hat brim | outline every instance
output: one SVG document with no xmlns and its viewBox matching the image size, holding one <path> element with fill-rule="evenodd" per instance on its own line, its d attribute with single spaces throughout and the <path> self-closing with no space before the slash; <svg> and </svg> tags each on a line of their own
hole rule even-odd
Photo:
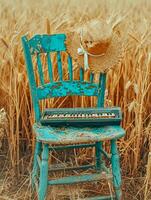
<svg viewBox="0 0 151 200">
<path fill-rule="evenodd" d="M 116 66 L 121 60 L 123 56 L 123 45 L 122 40 L 117 34 L 113 33 L 112 39 L 110 44 L 105 54 L 99 57 L 92 56 L 88 56 L 89 69 L 93 72 L 95 73 L 99 73 L 101 72 L 103 73 Z M 74 61 L 77 63 L 79 67 L 83 67 L 84 65 L 84 56 L 77 53 L 77 50 L 80 46 L 80 36 L 79 34 L 75 32 L 70 32 L 72 33 L 67 33 L 67 39 L 66 41 L 67 51 Z"/>
</svg>

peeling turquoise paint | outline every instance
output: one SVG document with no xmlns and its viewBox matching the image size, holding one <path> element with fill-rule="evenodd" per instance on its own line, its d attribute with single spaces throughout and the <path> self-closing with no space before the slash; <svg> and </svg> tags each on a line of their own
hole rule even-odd
<svg viewBox="0 0 151 200">
<path fill-rule="evenodd" d="M 36 53 L 42 53 L 53 52 L 62 51 L 66 51 L 66 49 L 65 42 L 66 38 L 65 34 L 55 34 L 53 35 L 35 35 L 32 39 L 31 38 L 28 42 L 30 49 L 30 51 L 32 55 Z"/>
<path fill-rule="evenodd" d="M 33 130 L 36 135 L 37 140 L 46 142 L 50 142 L 52 144 L 64 144 L 83 143 L 89 142 L 93 143 L 93 142 L 109 140 L 116 139 L 120 138 L 124 136 L 125 132 L 120 126 L 114 126 L 94 127 L 83 128 L 79 127 L 65 127 L 59 128 L 55 127 L 43 126 L 39 124 L 35 123 L 33 127 Z"/>
<path fill-rule="evenodd" d="M 37 97 L 37 98 L 41 100 L 42 99 L 54 97 L 72 96 L 76 95 L 81 96 L 97 96 L 98 94 L 98 89 L 99 91 L 98 85 L 94 83 L 90 83 L 78 81 L 63 81 L 61 82 L 55 82 L 47 84 L 46 84 L 43 86 L 41 86 L 36 89 Z"/>
</svg>

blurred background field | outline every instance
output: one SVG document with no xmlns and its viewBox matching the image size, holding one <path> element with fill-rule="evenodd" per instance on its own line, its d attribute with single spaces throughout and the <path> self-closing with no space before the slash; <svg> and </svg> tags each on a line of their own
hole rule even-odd
<svg viewBox="0 0 151 200">
<path fill-rule="evenodd" d="M 124 199 L 147 200 L 151 200 L 151 192 L 149 189 L 151 186 L 151 159 L 148 155 L 151 150 L 151 53 L 151 0 L 145 0 L 70 0 L 46 0 L 42 1 L 26 0 L 8 0 L 10 1 L 0 0 L 0 111 L 0 195 L 0 199 L 30 199 L 29 179 L 34 145 L 34 138 L 31 132 L 31 126 L 34 120 L 33 112 L 25 66 L 21 41 L 21 35 L 28 34 L 29 38 L 35 34 L 67 32 L 77 24 L 95 18 L 107 20 L 112 26 L 114 26 L 119 35 L 124 35 L 125 51 L 121 64 L 108 73 L 108 77 L 106 101 L 106 105 L 117 105 L 121 106 L 123 113 L 123 120 L 122 125 L 125 129 L 127 133 L 125 137 L 118 142 L 121 158 L 121 164 L 123 179 L 123 183 Z M 78 199 L 78 195 L 87 189 L 90 191 L 96 189 L 96 193 L 100 188 L 96 186 L 85 185 L 82 187 L 78 187 L 67 188 L 67 192 L 62 194 L 64 199 Z M 62 98 L 56 104 L 54 99 L 51 100 L 50 106 L 62 106 L 66 105 L 75 106 L 92 106 L 86 97 L 81 99 L 67 98 L 62 104 Z M 57 188 L 53 188 L 48 199 L 61 199 Z M 86 151 L 81 154 L 78 159 L 83 159 L 90 155 L 90 151 Z"/>
</svg>

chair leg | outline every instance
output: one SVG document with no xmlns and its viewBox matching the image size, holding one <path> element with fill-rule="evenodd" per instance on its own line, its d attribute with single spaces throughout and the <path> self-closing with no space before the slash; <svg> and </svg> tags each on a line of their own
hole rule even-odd
<svg viewBox="0 0 151 200">
<path fill-rule="evenodd" d="M 36 142 L 34 156 L 33 164 L 32 177 L 32 187 L 34 191 L 35 185 L 35 180 L 34 182 L 36 175 L 38 178 L 37 174 L 38 176 L 38 166 L 39 168 L 37 160 L 37 155 L 40 155 L 42 147 L 42 143 L 37 141 Z"/>
<path fill-rule="evenodd" d="M 96 150 L 95 154 L 96 158 L 96 170 L 99 171 L 101 170 L 102 159 L 101 155 L 102 153 L 101 152 L 102 146 L 102 142 L 96 142 L 96 146 L 95 150 Z"/>
<path fill-rule="evenodd" d="M 42 155 L 42 159 L 40 169 L 40 174 L 39 187 L 38 196 L 38 200 L 44 200 L 46 197 L 47 188 L 48 184 L 48 164 L 49 150 L 49 146 L 48 144 L 44 144 L 43 147 Z"/>
<path fill-rule="evenodd" d="M 120 163 L 119 155 L 116 143 L 116 140 L 111 140 L 111 151 L 112 155 L 111 160 L 112 167 L 113 179 L 113 183 L 115 192 L 116 200 L 121 200 L 122 196 L 121 186 L 121 182 Z"/>
</svg>

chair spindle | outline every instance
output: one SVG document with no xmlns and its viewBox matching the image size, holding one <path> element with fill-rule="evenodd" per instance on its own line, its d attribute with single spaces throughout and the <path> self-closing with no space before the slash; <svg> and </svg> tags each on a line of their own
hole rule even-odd
<svg viewBox="0 0 151 200">
<path fill-rule="evenodd" d="M 63 79 L 63 73 L 62 68 L 61 55 L 59 51 L 57 53 L 57 58 L 58 70 L 59 80 L 62 81 Z"/>
<path fill-rule="evenodd" d="M 68 66 L 69 76 L 69 80 L 72 81 L 73 81 L 73 68 L 72 63 L 72 59 L 68 54 Z"/>
<path fill-rule="evenodd" d="M 91 71 L 90 76 L 90 82 L 93 83 L 94 79 L 94 75 Z"/>
<path fill-rule="evenodd" d="M 47 56 L 48 70 L 50 82 L 53 82 L 53 78 L 52 65 L 51 58 L 49 53 L 47 53 L 47 55 L 45 56 Z"/>
<path fill-rule="evenodd" d="M 80 69 L 80 81 L 84 81 L 84 71 L 82 67 Z"/>
<path fill-rule="evenodd" d="M 37 54 L 37 64 L 39 77 L 41 85 L 42 85 L 46 84 L 44 82 L 44 77 L 43 72 L 41 59 L 40 54 Z"/>
</svg>

